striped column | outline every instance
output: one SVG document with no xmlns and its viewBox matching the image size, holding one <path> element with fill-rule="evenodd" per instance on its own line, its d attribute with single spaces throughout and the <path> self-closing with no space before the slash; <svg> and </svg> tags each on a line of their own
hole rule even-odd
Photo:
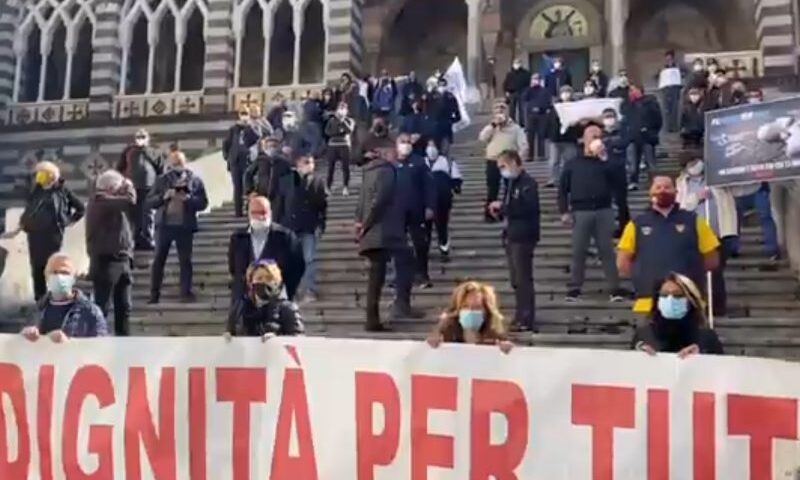
<svg viewBox="0 0 800 480">
<path fill-rule="evenodd" d="M 7 108 L 13 97 L 13 93 L 15 69 L 16 60 L 13 51 L 13 38 L 18 15 L 16 2 L 11 1 L 9 2 L 0 2 L 0 124 L 5 122 Z"/>
<path fill-rule="evenodd" d="M 95 14 L 97 19 L 92 62 L 89 113 L 89 118 L 96 119 L 108 119 L 112 117 L 113 100 L 119 89 L 121 62 L 118 36 L 121 7 L 122 2 L 115 0 L 97 0 Z"/>
<path fill-rule="evenodd" d="M 764 76 L 783 76 L 796 74 L 796 58 L 795 51 L 797 44 L 795 36 L 795 30 L 792 0 L 754 0 L 756 5 L 755 20 L 759 47 L 762 53 L 764 66 Z"/>
<path fill-rule="evenodd" d="M 363 69 L 364 48 L 363 33 L 363 13 L 364 0 L 328 0 L 328 44 L 326 60 L 326 82 L 335 84 L 343 73 L 348 72 L 361 76 Z"/>
<path fill-rule="evenodd" d="M 221 113 L 228 111 L 228 99 L 229 89 L 233 86 L 232 82 L 235 59 L 235 54 L 232 35 L 232 24 L 233 0 L 210 0 L 209 5 L 206 38 L 206 52 L 204 72 L 204 112 Z"/>
</svg>

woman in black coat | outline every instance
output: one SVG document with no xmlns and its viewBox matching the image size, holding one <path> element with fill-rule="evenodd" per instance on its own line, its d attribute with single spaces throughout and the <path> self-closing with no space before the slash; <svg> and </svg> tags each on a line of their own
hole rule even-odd
<svg viewBox="0 0 800 480">
<path fill-rule="evenodd" d="M 637 329 L 631 343 L 632 348 L 653 355 L 659 352 L 677 353 L 681 359 L 695 354 L 724 354 L 723 347 L 716 333 L 708 327 L 705 314 L 705 304 L 701 293 L 696 284 L 688 277 L 672 272 L 662 281 L 658 282 L 653 297 L 654 308 L 651 314 L 649 322 Z"/>
<path fill-rule="evenodd" d="M 680 128 L 680 133 L 683 143 L 683 148 L 700 147 L 703 145 L 703 140 L 705 129 L 705 123 L 706 101 L 702 90 L 693 88 L 689 91 L 681 113 Z"/>
</svg>

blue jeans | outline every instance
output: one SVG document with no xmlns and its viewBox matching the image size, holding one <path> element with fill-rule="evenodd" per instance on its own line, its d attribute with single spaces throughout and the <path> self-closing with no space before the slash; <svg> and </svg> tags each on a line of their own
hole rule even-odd
<svg viewBox="0 0 800 480">
<path fill-rule="evenodd" d="M 303 255 L 306 265 L 305 271 L 300 286 L 299 291 L 305 293 L 311 293 L 317 296 L 318 290 L 317 286 L 316 259 L 317 247 L 319 239 L 318 234 L 303 233 L 299 233 L 298 238 L 302 245 Z"/>
<path fill-rule="evenodd" d="M 770 193 L 768 185 L 764 184 L 757 192 L 749 196 L 737 198 L 736 202 L 740 228 L 743 220 L 743 213 L 750 209 L 756 209 L 761 225 L 763 238 L 766 254 L 771 257 L 780 254 L 777 235 L 777 228 L 772 215 L 770 197 Z M 738 241 L 735 249 L 738 251 Z"/>
</svg>

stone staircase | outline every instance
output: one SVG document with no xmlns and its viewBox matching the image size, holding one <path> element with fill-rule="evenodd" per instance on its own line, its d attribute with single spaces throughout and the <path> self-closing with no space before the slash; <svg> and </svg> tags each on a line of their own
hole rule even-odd
<svg viewBox="0 0 800 480">
<path fill-rule="evenodd" d="M 489 282 L 497 288 L 502 308 L 509 318 L 513 316 L 513 295 L 509 284 L 505 257 L 500 245 L 500 226 L 482 222 L 482 208 L 484 195 L 482 147 L 476 141 L 477 124 L 462 133 L 452 152 L 459 162 L 465 178 L 463 193 L 456 199 L 451 222 L 451 262 L 441 264 L 434 240 L 431 257 L 432 290 L 414 290 L 412 303 L 428 311 L 428 319 L 396 322 L 392 333 L 375 335 L 363 332 L 366 279 L 365 262 L 356 254 L 351 229 L 361 176 L 356 170 L 350 197 L 340 197 L 338 187 L 330 202 L 328 229 L 320 244 L 318 265 L 322 295 L 318 302 L 301 306 L 309 334 L 367 338 L 422 339 L 434 325 L 439 311 L 447 305 L 452 288 L 463 279 L 475 279 Z M 560 224 L 554 189 L 541 189 L 542 217 L 542 239 L 536 252 L 534 269 L 540 334 L 515 334 L 515 340 L 522 345 L 627 348 L 636 319 L 629 304 L 608 303 L 601 267 L 595 262 L 588 267 L 583 300 L 577 304 L 564 302 L 570 262 L 570 231 Z M 718 319 L 716 325 L 730 353 L 800 359 L 800 305 L 797 282 L 785 261 L 771 262 L 763 257 L 759 227 L 744 227 L 741 257 L 730 261 L 726 273 L 731 317 Z M 232 207 L 227 205 L 202 217 L 194 248 L 196 305 L 178 303 L 177 259 L 174 253 L 169 257 L 161 305 L 147 305 L 150 255 L 142 254 L 137 260 L 133 324 L 133 333 L 147 335 L 217 335 L 223 332 L 228 306 L 227 242 L 231 231 L 243 223 L 233 217 Z M 677 171 L 678 147 L 668 141 L 658 168 L 672 172 Z M 633 213 L 640 211 L 648 201 L 644 192 L 632 192 L 630 200 Z M 525 165 L 543 183 L 546 167 L 542 162 Z M 386 287 L 383 301 L 387 314 L 392 292 Z"/>
</svg>

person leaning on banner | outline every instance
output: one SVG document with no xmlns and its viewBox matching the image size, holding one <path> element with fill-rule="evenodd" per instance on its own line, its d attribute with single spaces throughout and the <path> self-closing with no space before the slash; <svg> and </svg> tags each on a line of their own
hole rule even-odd
<svg viewBox="0 0 800 480">
<path fill-rule="evenodd" d="M 60 343 L 70 338 L 81 338 L 107 336 L 107 326 L 105 318 L 99 307 L 86 295 L 74 287 L 76 278 L 76 268 L 72 260 L 66 254 L 56 253 L 48 259 L 45 269 L 47 292 L 38 302 L 38 310 L 34 322 L 24 328 L 21 333 L 27 340 L 36 341 L 41 336 L 49 336 L 55 343 Z"/>
<path fill-rule="evenodd" d="M 94 289 L 94 300 L 106 317 L 109 311 L 109 302 L 113 297 L 114 311 L 114 336 L 129 336 L 129 316 L 131 308 L 132 268 L 135 241 L 129 215 L 131 208 L 138 203 L 137 192 L 133 183 L 114 170 L 107 170 L 97 177 L 95 194 L 88 204 L 85 224 L 87 252 L 90 259 L 90 275 Z"/>
<path fill-rule="evenodd" d="M 27 234 L 29 257 L 35 297 L 37 301 L 46 294 L 45 267 L 50 256 L 61 249 L 66 228 L 78 222 L 85 215 L 85 206 L 71 190 L 67 187 L 58 167 L 52 162 L 45 161 L 37 164 L 35 168 L 35 186 L 29 195 L 17 229 L 13 234 L 23 231 Z"/>
<path fill-rule="evenodd" d="M 617 264 L 621 274 L 632 277 L 637 299 L 633 307 L 634 312 L 646 314 L 652 311 L 650 293 L 656 279 L 665 277 L 669 272 L 677 272 L 690 278 L 697 284 L 702 285 L 705 280 L 705 272 L 715 270 L 719 265 L 719 241 L 707 222 L 699 218 L 695 213 L 682 210 L 676 201 L 676 187 L 671 178 L 664 176 L 656 176 L 650 190 L 651 206 L 627 225 L 618 244 Z"/>
<path fill-rule="evenodd" d="M 306 266 L 301 242 L 291 230 L 274 222 L 270 200 L 265 197 L 256 195 L 249 198 L 248 208 L 249 226 L 238 229 L 231 235 L 228 248 L 228 267 L 231 278 L 232 301 L 237 301 L 246 291 L 247 268 L 256 261 L 271 259 L 276 263 L 281 271 L 287 298 L 293 300 L 305 271 Z"/>
<path fill-rule="evenodd" d="M 493 202 L 497 201 L 501 183 L 501 176 L 497 161 L 500 155 L 507 150 L 516 151 L 522 158 L 526 158 L 528 153 L 528 145 L 525 131 L 509 117 L 507 104 L 502 103 L 495 103 L 493 121 L 481 130 L 478 140 L 486 144 L 485 156 L 486 160 L 486 167 L 485 171 L 487 195 L 485 205 L 485 221 L 490 222 L 495 221 L 487 207 Z"/>
<path fill-rule="evenodd" d="M 505 353 L 509 353 L 513 347 L 513 343 L 507 340 L 503 316 L 500 312 L 494 288 L 487 285 L 472 281 L 468 281 L 459 285 L 452 294 L 449 306 L 442 314 L 437 325 L 427 341 L 431 347 L 438 348 L 441 343 L 458 343 L 478 345 L 496 345 Z"/>
<path fill-rule="evenodd" d="M 163 174 L 164 166 L 163 154 L 151 147 L 149 133 L 144 129 L 139 129 L 135 135 L 134 144 L 126 147 L 122 153 L 116 169 L 132 182 L 136 195 L 136 202 L 132 218 L 134 230 L 135 248 L 139 250 L 154 250 L 153 234 L 154 214 L 153 210 L 145 206 L 146 197 L 159 175 Z"/>
<path fill-rule="evenodd" d="M 284 285 L 280 267 L 273 260 L 261 260 L 248 267 L 246 274 L 246 292 L 239 301 L 232 303 L 226 331 L 226 337 L 238 335 L 253 337 L 260 337 L 265 340 L 273 336 L 287 336 L 302 335 L 305 330 L 300 312 L 296 304 L 283 297 Z"/>
<path fill-rule="evenodd" d="M 680 359 L 696 354 L 724 354 L 723 347 L 716 333 L 708 327 L 703 297 L 698 287 L 690 278 L 671 271 L 663 280 L 656 281 L 651 301 L 655 307 L 650 314 L 649 321 L 637 329 L 631 342 L 632 348 L 655 356 L 657 352 L 676 353 Z"/>
<path fill-rule="evenodd" d="M 239 113 L 238 121 L 230 127 L 222 146 L 222 155 L 227 164 L 227 169 L 230 173 L 233 186 L 235 216 L 240 217 L 244 216 L 243 206 L 244 198 L 244 176 L 250 160 L 250 148 L 259 141 L 259 134 L 251 124 L 250 115 L 248 109 L 242 109 Z"/>
</svg>

